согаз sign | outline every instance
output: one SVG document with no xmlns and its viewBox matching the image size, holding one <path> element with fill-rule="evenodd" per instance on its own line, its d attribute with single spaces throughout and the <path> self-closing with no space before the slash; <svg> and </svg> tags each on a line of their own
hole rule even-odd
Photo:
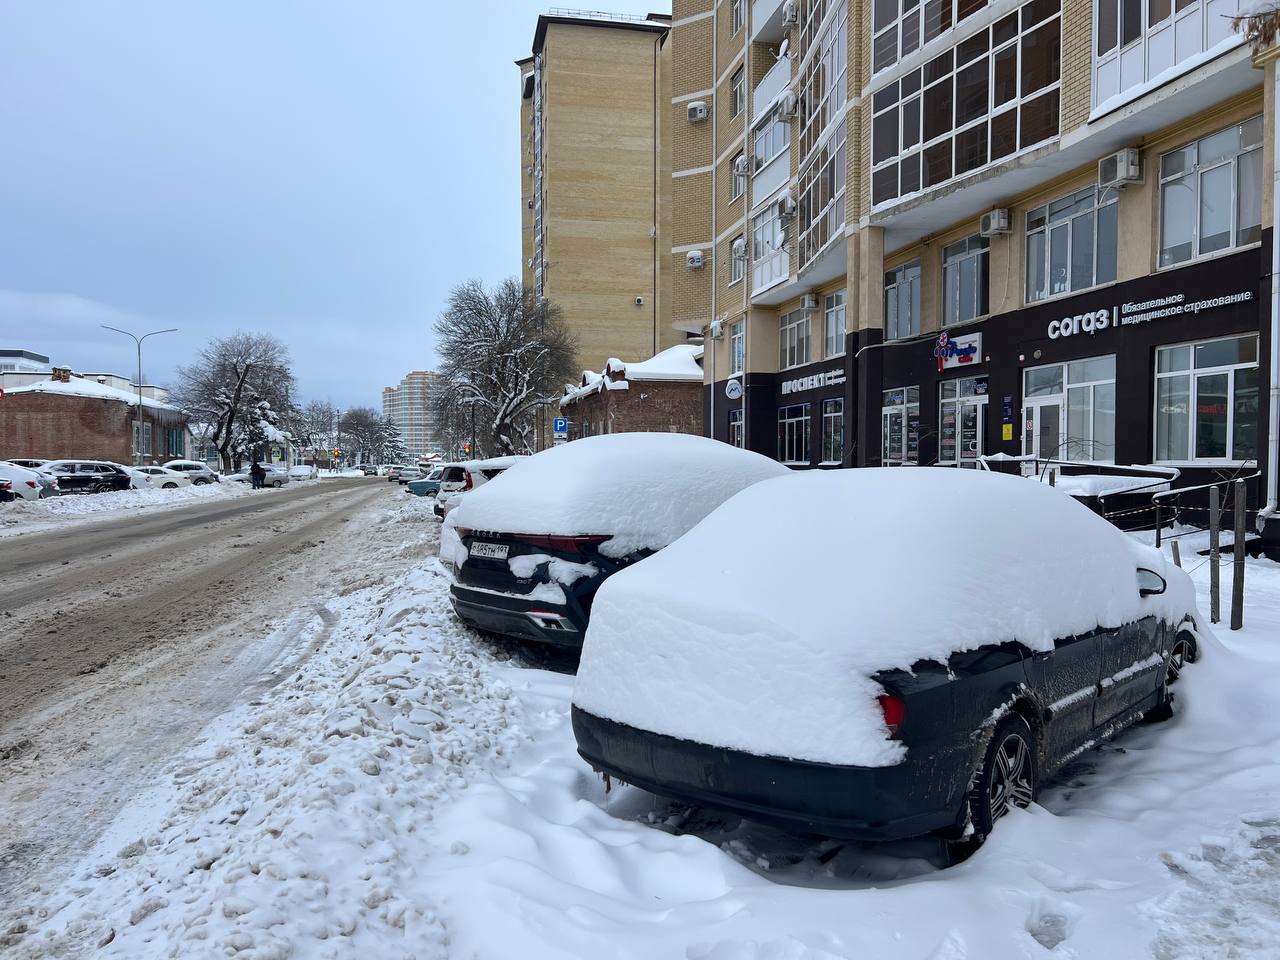
<svg viewBox="0 0 1280 960">
<path fill-rule="evenodd" d="M 1047 328 L 1048 339 L 1057 339 L 1083 333 L 1092 335 L 1107 329 L 1125 325 L 1133 325 L 1174 316 L 1197 314 L 1202 311 L 1249 301 L 1255 297 L 1251 290 L 1190 301 L 1180 293 L 1144 301 L 1124 303 L 1110 308 L 1086 312 L 1050 321 Z"/>
</svg>

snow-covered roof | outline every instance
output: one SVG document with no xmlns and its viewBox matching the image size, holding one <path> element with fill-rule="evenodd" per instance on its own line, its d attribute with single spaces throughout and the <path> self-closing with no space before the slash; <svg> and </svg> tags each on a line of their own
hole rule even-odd
<svg viewBox="0 0 1280 960">
<path fill-rule="evenodd" d="M 625 362 L 615 358 L 608 358 L 602 372 L 583 370 L 581 385 L 567 391 L 560 401 L 561 406 L 605 389 L 615 390 L 628 389 L 628 381 L 662 381 L 702 383 L 703 371 L 699 361 L 703 354 L 703 346 L 699 343 L 682 343 L 671 347 L 644 361 Z"/>
<path fill-rule="evenodd" d="M 138 397 L 136 393 L 123 390 L 85 378 L 73 376 L 68 382 L 50 379 L 40 381 L 8 390 L 7 395 L 15 395 L 23 393 L 41 393 L 114 400 L 133 405 L 137 405 Z M 143 396 L 142 403 L 144 407 L 175 412 L 180 409 L 172 405 Z"/>
</svg>

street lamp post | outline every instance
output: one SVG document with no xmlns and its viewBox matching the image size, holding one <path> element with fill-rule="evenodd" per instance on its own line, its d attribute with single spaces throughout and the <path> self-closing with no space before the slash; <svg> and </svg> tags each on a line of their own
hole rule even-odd
<svg viewBox="0 0 1280 960">
<path fill-rule="evenodd" d="M 461 402 L 471 407 L 471 418 L 472 422 L 471 439 L 471 454 L 470 459 L 474 460 L 478 459 L 477 454 L 476 404 L 482 400 L 478 397 L 465 397 Z"/>
<path fill-rule="evenodd" d="M 135 466 L 141 465 L 142 447 L 142 408 L 143 404 L 142 385 L 142 342 L 149 337 L 170 332 L 177 332 L 177 328 L 170 328 L 150 332 L 140 337 L 128 331 L 104 324 L 102 328 L 128 336 L 134 340 L 137 348 L 137 385 L 138 399 L 135 418 L 135 432 L 134 455 Z"/>
</svg>

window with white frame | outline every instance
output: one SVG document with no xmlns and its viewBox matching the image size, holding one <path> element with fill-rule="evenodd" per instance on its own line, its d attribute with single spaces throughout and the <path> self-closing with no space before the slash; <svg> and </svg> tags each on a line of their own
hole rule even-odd
<svg viewBox="0 0 1280 960">
<path fill-rule="evenodd" d="M 1113 281 L 1116 277 L 1118 193 L 1117 188 L 1101 189 L 1091 186 L 1030 211 L 1026 214 L 1026 300 L 1031 302 Z"/>
<path fill-rule="evenodd" d="M 1238 0 L 1094 0 L 1094 25 L 1093 106 L 1099 107 L 1114 99 L 1119 104 L 1127 94 L 1135 96 L 1147 89 L 1147 83 L 1158 78 L 1169 79 L 1199 64 L 1199 55 L 1234 35 L 1230 18 L 1242 7 Z"/>
<path fill-rule="evenodd" d="M 1114 462 L 1116 417 L 1115 356 L 1109 355 L 1026 369 L 1023 373 L 1023 410 L 1024 422 L 1023 453 L 1045 459 Z"/>
<path fill-rule="evenodd" d="M 745 68 L 741 67 L 732 75 L 730 93 L 731 118 L 735 118 L 744 110 L 746 101 Z"/>
<path fill-rule="evenodd" d="M 931 188 L 1058 136 L 1061 53 L 1061 21 L 1059 0 L 1033 0 L 913 70 L 874 91 L 872 98 L 872 203 L 877 206 Z"/>
<path fill-rule="evenodd" d="M 1253 117 L 1163 155 L 1160 160 L 1161 242 L 1159 264 L 1163 267 L 1261 240 L 1263 118 Z"/>
<path fill-rule="evenodd" d="M 753 147 L 754 169 L 758 171 L 769 163 L 786 149 L 790 142 L 790 121 L 782 115 L 781 107 L 774 107 L 763 122 L 753 130 Z"/>
<path fill-rule="evenodd" d="M 745 158 L 745 154 L 740 150 L 731 161 L 731 200 L 735 200 L 743 195 L 746 189 L 747 177 Z"/>
<path fill-rule="evenodd" d="M 843 461 L 844 451 L 844 398 L 827 399 L 822 402 L 822 439 L 821 462 L 825 464 L 838 464 Z"/>
<path fill-rule="evenodd" d="M 801 47 L 806 51 L 798 80 L 798 142 L 802 164 L 807 162 L 810 153 L 815 150 L 832 124 L 844 115 L 844 107 L 847 97 L 847 3 L 841 0 L 822 32 L 808 45 Z M 810 2 L 811 7 L 827 5 Z"/>
<path fill-rule="evenodd" d="M 730 285 L 742 280 L 745 274 L 746 252 L 744 235 L 740 234 L 731 241 L 730 249 L 731 253 L 730 260 Z"/>
<path fill-rule="evenodd" d="M 758 291 L 788 276 L 790 263 L 785 248 L 786 234 L 775 203 L 770 203 L 751 219 L 752 236 L 753 291 Z"/>
<path fill-rule="evenodd" d="M 743 26 L 745 21 L 746 0 L 731 0 L 731 36 L 736 36 Z"/>
<path fill-rule="evenodd" d="M 733 446 L 743 449 L 745 444 L 744 425 L 744 412 L 742 407 L 728 411 L 728 442 Z"/>
<path fill-rule="evenodd" d="M 791 464 L 807 464 L 810 460 L 810 404 L 805 403 L 780 407 L 778 413 L 778 458 L 781 462 Z"/>
<path fill-rule="evenodd" d="M 805 364 L 810 361 L 810 317 L 807 310 L 797 309 L 781 316 L 779 330 L 779 368 L 784 369 Z"/>
<path fill-rule="evenodd" d="M 844 197 L 846 178 L 846 123 L 842 121 L 829 139 L 802 168 L 798 181 L 798 254 L 799 266 L 802 270 L 829 244 L 844 237 L 845 209 Z"/>
<path fill-rule="evenodd" d="M 744 371 L 745 357 L 745 321 L 740 320 L 731 325 L 730 345 L 731 377 L 740 374 Z"/>
<path fill-rule="evenodd" d="M 881 466 L 917 465 L 919 461 L 919 386 L 909 386 L 882 391 L 882 449 Z"/>
<path fill-rule="evenodd" d="M 1254 334 L 1157 348 L 1155 403 L 1155 461 L 1240 461 L 1257 459 L 1259 423 L 1258 339 Z"/>
<path fill-rule="evenodd" d="M 921 297 L 920 293 L 921 265 L 919 259 L 894 268 L 885 273 L 885 339 L 900 339 L 918 334 L 920 330 Z"/>
<path fill-rule="evenodd" d="M 824 302 L 824 356 L 830 358 L 845 354 L 845 335 L 846 291 L 841 290 L 826 295 Z"/>
<path fill-rule="evenodd" d="M 945 246 L 943 252 L 944 308 L 943 315 L 943 324 L 948 325 L 975 319 L 988 313 L 988 254 L 989 242 L 987 238 L 975 235 Z"/>
<path fill-rule="evenodd" d="M 942 35 L 946 31 L 987 6 L 987 0 L 884 0 L 872 0 L 872 64 L 874 72 L 880 72 Z"/>
</svg>

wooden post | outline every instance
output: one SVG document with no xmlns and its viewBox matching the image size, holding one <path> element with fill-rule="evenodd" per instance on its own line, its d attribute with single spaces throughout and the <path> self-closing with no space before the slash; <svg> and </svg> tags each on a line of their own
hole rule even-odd
<svg viewBox="0 0 1280 960">
<path fill-rule="evenodd" d="M 1245 561 L 1246 550 L 1245 539 L 1246 493 L 1244 481 L 1239 479 L 1235 485 L 1233 564 L 1232 601 L 1231 610 L 1231 630 L 1240 630 L 1243 625 L 1243 616 Z"/>
<path fill-rule="evenodd" d="M 1220 521 L 1219 490 L 1217 486 L 1212 486 L 1209 491 L 1210 556 L 1210 591 L 1211 623 L 1218 623 L 1220 619 L 1219 545 L 1219 525 Z"/>
<path fill-rule="evenodd" d="M 1172 558 L 1175 566 L 1181 568 L 1182 564 L 1181 564 L 1179 543 L 1176 539 L 1171 541 Z"/>
</svg>

